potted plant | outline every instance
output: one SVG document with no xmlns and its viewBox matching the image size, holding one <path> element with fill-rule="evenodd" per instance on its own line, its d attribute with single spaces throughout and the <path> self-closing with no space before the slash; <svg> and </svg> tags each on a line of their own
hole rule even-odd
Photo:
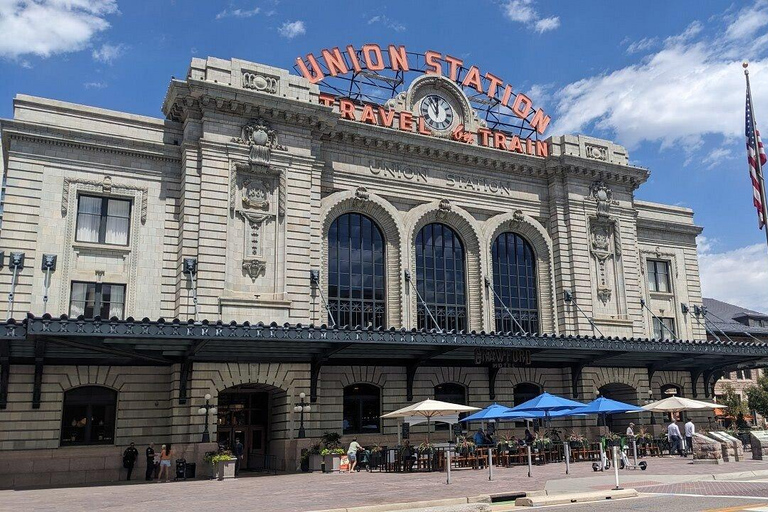
<svg viewBox="0 0 768 512">
<path fill-rule="evenodd" d="M 534 449 L 538 451 L 539 450 L 547 450 L 551 448 L 552 442 L 550 438 L 546 437 L 542 437 L 534 440 Z"/>
<path fill-rule="evenodd" d="M 430 455 L 434 453 L 434 446 L 432 443 L 426 442 L 422 442 L 418 447 L 417 449 L 420 454 L 425 454 Z"/>
<path fill-rule="evenodd" d="M 585 446 L 584 443 L 585 439 L 583 435 L 573 432 L 568 436 L 568 442 L 571 449 L 581 449 Z"/>
<path fill-rule="evenodd" d="M 340 469 L 341 456 L 345 455 L 345 451 L 341 448 L 323 448 L 320 454 L 323 458 L 323 461 L 325 465 L 325 472 L 338 472 Z"/>
<path fill-rule="evenodd" d="M 226 478 L 235 478 L 235 469 L 237 458 L 232 455 L 230 451 L 224 450 L 225 451 L 213 452 L 206 452 L 205 460 L 211 465 L 211 478 L 216 478 L 219 480 L 223 480 Z"/>
<path fill-rule="evenodd" d="M 505 453 L 511 453 L 513 448 L 517 445 L 515 437 L 502 434 L 500 435 L 496 445 L 497 452 L 500 454 Z"/>
<path fill-rule="evenodd" d="M 321 468 L 323 457 L 320 455 L 321 451 L 321 447 L 320 443 L 315 443 L 308 449 L 306 453 L 308 460 L 308 471 L 320 471 L 323 469 Z"/>
<path fill-rule="evenodd" d="M 475 443 L 467 438 L 466 436 L 458 436 L 456 440 L 456 453 L 461 456 L 467 456 L 474 453 L 475 447 Z"/>
<path fill-rule="evenodd" d="M 616 446 L 620 447 L 621 445 L 621 438 L 618 434 L 611 432 L 610 432 L 605 436 L 606 442 L 606 446 L 611 447 Z"/>
</svg>

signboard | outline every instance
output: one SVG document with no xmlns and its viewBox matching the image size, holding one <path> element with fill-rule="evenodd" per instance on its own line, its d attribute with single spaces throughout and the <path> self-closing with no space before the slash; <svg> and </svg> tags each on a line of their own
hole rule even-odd
<svg viewBox="0 0 768 512">
<path fill-rule="evenodd" d="M 460 423 L 456 423 L 452 425 L 453 430 L 453 434 L 454 438 L 456 438 L 463 435 L 463 425 Z"/>
<path fill-rule="evenodd" d="M 342 455 L 340 459 L 339 471 L 341 472 L 348 471 L 350 466 L 349 458 L 348 455 Z"/>
<path fill-rule="evenodd" d="M 402 440 L 406 440 L 409 439 L 410 428 L 410 424 L 409 424 L 404 421 L 401 427 L 401 434 Z"/>
<path fill-rule="evenodd" d="M 296 58 L 295 70 L 308 81 L 321 87 L 320 103 L 335 109 L 343 119 L 426 135 L 447 138 L 459 142 L 541 157 L 548 157 L 548 145 L 540 139 L 552 120 L 542 108 L 536 108 L 532 99 L 495 74 L 465 63 L 462 59 L 431 50 L 422 54 L 407 51 L 405 46 L 391 44 L 384 47 L 377 44 L 366 44 L 359 48 L 348 44 L 343 50 L 338 47 L 328 48 Z M 392 107 L 407 96 L 405 75 L 411 72 L 444 79 L 462 90 L 480 121 L 479 125 L 466 116 L 458 123 L 443 119 L 438 104 L 448 106 L 450 102 L 429 103 L 435 110 L 434 116 L 447 131 L 434 130 L 430 126 L 426 109 L 422 107 L 418 111 Z"/>
<path fill-rule="evenodd" d="M 491 348 L 476 348 L 474 351 L 474 362 L 476 365 L 489 366 L 496 368 L 507 368 L 526 365 L 531 365 L 531 351 L 527 349 Z"/>
</svg>

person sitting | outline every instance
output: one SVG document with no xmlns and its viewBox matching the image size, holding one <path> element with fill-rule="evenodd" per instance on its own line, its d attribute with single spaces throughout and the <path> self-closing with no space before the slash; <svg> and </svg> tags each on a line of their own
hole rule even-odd
<svg viewBox="0 0 768 512">
<path fill-rule="evenodd" d="M 535 439 L 534 436 L 528 428 L 526 428 L 525 431 L 525 444 L 528 445 L 532 445 Z"/>
<path fill-rule="evenodd" d="M 486 444 L 486 438 L 484 432 L 482 428 L 479 428 L 473 437 L 475 445 L 479 447 L 485 444 Z"/>
<path fill-rule="evenodd" d="M 401 457 L 404 471 L 408 472 L 412 471 L 413 464 L 415 459 L 414 457 L 413 450 L 410 444 L 409 440 L 405 440 L 403 446 L 401 450 Z"/>
</svg>

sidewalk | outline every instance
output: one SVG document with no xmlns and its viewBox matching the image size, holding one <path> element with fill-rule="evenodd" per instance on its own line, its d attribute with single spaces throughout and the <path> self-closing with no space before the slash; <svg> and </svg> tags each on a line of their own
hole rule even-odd
<svg viewBox="0 0 768 512">
<path fill-rule="evenodd" d="M 150 508 L 165 511 L 197 510 L 231 512 L 233 499 L 250 508 L 278 512 L 336 509 L 373 505 L 492 495 L 505 495 L 530 491 L 564 492 L 602 490 L 614 486 L 614 472 L 594 473 L 590 463 L 582 462 L 571 465 L 571 475 L 566 476 L 564 463 L 533 467 L 533 478 L 527 478 L 527 467 L 494 468 L 494 481 L 488 481 L 488 470 L 457 470 L 452 472 L 452 485 L 445 485 L 445 473 L 418 473 L 292 474 L 222 481 L 194 481 L 157 484 L 111 485 L 92 487 L 0 491 L 0 499 L 3 509 L 31 511 L 81 511 L 97 509 L 116 511 Z M 750 478 L 762 474 L 768 475 L 768 461 L 752 461 L 734 462 L 721 465 L 692 465 L 689 460 L 676 458 L 648 458 L 648 471 L 620 471 L 621 486 L 628 487 L 721 478 Z"/>
</svg>

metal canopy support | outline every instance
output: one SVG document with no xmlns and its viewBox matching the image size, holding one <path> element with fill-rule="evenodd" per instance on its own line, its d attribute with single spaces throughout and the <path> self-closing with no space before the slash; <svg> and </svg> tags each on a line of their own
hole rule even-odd
<svg viewBox="0 0 768 512">
<path fill-rule="evenodd" d="M 697 387 L 697 383 L 701 375 L 703 370 L 699 369 L 694 369 L 690 371 L 690 375 L 692 386 L 692 398 L 697 398 L 698 394 Z"/>
<path fill-rule="evenodd" d="M 179 385 L 179 390 L 178 403 L 182 405 L 187 403 L 188 393 L 188 388 L 189 380 L 192 370 L 193 362 L 187 359 L 181 362 L 180 370 Z"/>
<path fill-rule="evenodd" d="M 320 371 L 322 367 L 322 362 L 320 358 L 314 357 L 312 360 L 310 367 L 310 403 L 316 403 L 318 395 L 318 383 Z"/>
<path fill-rule="evenodd" d="M 34 352 L 35 358 L 34 377 L 34 381 L 32 399 L 32 409 L 39 409 L 41 402 L 41 392 L 44 363 L 45 349 L 45 341 L 39 338 L 35 339 L 35 347 Z"/>
<path fill-rule="evenodd" d="M 489 391 L 489 400 L 496 400 L 496 394 L 495 389 L 497 376 L 500 370 L 500 367 L 489 366 L 488 369 Z"/>
<path fill-rule="evenodd" d="M 586 365 L 582 363 L 571 366 L 571 376 L 572 396 L 574 399 L 579 397 L 578 384 L 581 379 L 583 369 Z"/>
<path fill-rule="evenodd" d="M 418 364 L 414 363 L 407 366 L 406 369 L 406 397 L 407 401 L 413 401 L 413 385 Z"/>
<path fill-rule="evenodd" d="M 7 409 L 7 404 L 9 385 L 10 363 L 10 340 L 0 340 L 0 409 Z"/>
</svg>

